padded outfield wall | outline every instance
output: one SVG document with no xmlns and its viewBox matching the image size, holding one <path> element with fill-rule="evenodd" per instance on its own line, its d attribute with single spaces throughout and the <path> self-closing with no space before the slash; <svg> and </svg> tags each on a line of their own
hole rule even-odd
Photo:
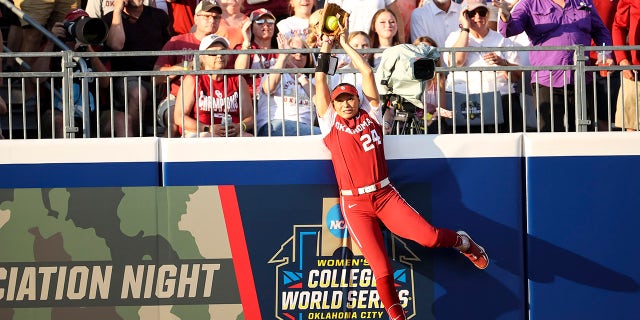
<svg viewBox="0 0 640 320">
<path fill-rule="evenodd" d="M 352 244 L 336 205 L 338 195 L 329 156 L 319 137 L 216 139 L 104 139 L 40 141 L 0 141 L 0 319 L 384 319 L 367 263 Z M 566 141 L 557 134 L 548 142 L 540 135 L 503 134 L 387 137 L 385 143 L 392 180 L 408 201 L 429 220 L 439 226 L 466 230 L 485 246 L 492 259 L 489 268 L 481 272 L 453 250 L 430 250 L 385 232 L 387 248 L 394 262 L 396 284 L 411 319 L 528 319 L 545 319 L 556 318 L 551 311 L 558 309 L 563 318 L 575 313 L 586 319 L 606 311 L 621 318 L 634 318 L 633 301 L 640 300 L 638 259 L 617 242 L 634 240 L 628 231 L 638 226 L 632 177 L 640 150 L 630 135 L 577 135 Z M 564 175 L 592 170 L 581 165 L 606 167 L 614 159 L 616 172 L 626 170 L 625 179 L 611 175 L 615 189 L 605 181 L 586 187 L 585 181 L 570 189 Z M 581 154 L 577 162 L 569 147 L 579 141 L 588 144 L 608 145 L 613 138 L 625 155 Z M 582 230 L 605 228 L 606 232 L 563 236 L 561 230 L 577 231 L 575 224 L 567 228 L 564 224 L 577 215 Z M 593 205 L 584 205 L 584 196 L 607 203 L 606 219 Z M 536 153 L 550 144 L 559 146 L 560 154 Z M 579 246 L 598 242 L 597 252 Z M 608 151 L 590 146 L 585 150 Z M 596 172 L 589 179 L 602 177 Z"/>
</svg>

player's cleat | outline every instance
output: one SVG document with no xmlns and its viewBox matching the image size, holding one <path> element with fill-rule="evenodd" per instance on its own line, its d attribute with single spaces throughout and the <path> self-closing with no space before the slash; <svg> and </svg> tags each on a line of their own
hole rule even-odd
<svg viewBox="0 0 640 320">
<path fill-rule="evenodd" d="M 489 260 L 488 256 L 485 251 L 484 248 L 475 243 L 468 234 L 464 231 L 457 231 L 457 233 L 462 239 L 464 243 L 468 242 L 469 245 L 467 251 L 459 251 L 464 255 L 479 269 L 485 269 L 489 264 Z"/>
</svg>

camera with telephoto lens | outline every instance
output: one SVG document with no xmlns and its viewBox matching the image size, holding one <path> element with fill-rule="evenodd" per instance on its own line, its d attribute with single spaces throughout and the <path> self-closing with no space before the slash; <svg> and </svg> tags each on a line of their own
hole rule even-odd
<svg viewBox="0 0 640 320">
<path fill-rule="evenodd" d="M 65 41 L 71 41 L 76 40 L 83 44 L 94 45 L 102 44 L 106 40 L 108 32 L 108 27 L 104 21 L 98 18 L 83 17 L 75 21 L 65 21 L 63 25 L 66 32 Z"/>
</svg>

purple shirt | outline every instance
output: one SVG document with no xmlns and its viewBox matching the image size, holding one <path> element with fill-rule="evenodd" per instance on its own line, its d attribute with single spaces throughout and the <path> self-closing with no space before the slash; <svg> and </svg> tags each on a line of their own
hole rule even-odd
<svg viewBox="0 0 640 320">
<path fill-rule="evenodd" d="M 498 30 L 503 36 L 508 37 L 519 34 L 525 31 L 534 46 L 568 46 L 580 44 L 590 47 L 592 37 L 597 45 L 611 45 L 612 41 L 610 33 L 595 9 L 591 0 L 566 0 L 564 9 L 559 6 L 551 0 L 521 0 L 512 9 L 510 21 L 505 23 L 499 19 Z M 529 57 L 531 66 L 574 65 L 573 51 L 531 51 Z M 552 74 L 552 87 L 562 87 L 565 82 L 565 72 L 567 84 L 574 83 L 574 75 L 572 71 L 554 70 Z M 532 83 L 536 82 L 544 86 L 549 86 L 550 71 L 532 71 Z M 592 73 L 587 73 L 587 82 L 591 82 Z"/>
</svg>

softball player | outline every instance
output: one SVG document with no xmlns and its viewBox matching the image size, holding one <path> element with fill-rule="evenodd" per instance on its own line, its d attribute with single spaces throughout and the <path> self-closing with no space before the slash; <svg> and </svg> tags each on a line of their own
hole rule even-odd
<svg viewBox="0 0 640 320">
<path fill-rule="evenodd" d="M 456 232 L 448 229 L 434 227 L 423 218 L 404 200 L 390 182 L 384 153 L 383 142 L 382 111 L 372 69 L 356 51 L 346 42 L 346 37 L 343 32 L 339 37 L 339 42 L 351 59 L 355 67 L 362 75 L 362 96 L 353 85 L 344 83 L 330 91 L 327 82 L 328 63 L 333 39 L 322 34 L 321 48 L 315 73 L 316 81 L 316 90 L 314 98 L 324 142 L 331 152 L 333 164 L 340 192 L 341 209 L 350 233 L 370 265 L 377 282 L 377 290 L 390 319 L 406 319 L 394 284 L 393 271 L 384 244 L 379 222 L 383 223 L 392 232 L 401 237 L 413 240 L 426 247 L 456 248 L 482 270 L 488 266 L 489 260 L 483 248 L 475 243 L 464 230 Z"/>
</svg>

